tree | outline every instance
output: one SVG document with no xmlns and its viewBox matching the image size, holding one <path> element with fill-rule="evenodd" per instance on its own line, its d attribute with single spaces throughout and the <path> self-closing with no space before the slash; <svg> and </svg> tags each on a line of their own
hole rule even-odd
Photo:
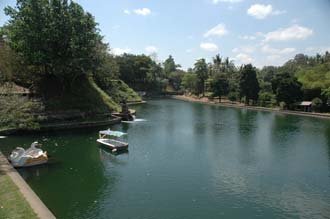
<svg viewBox="0 0 330 219">
<path fill-rule="evenodd" d="M 31 74 L 30 77 L 34 83 L 40 86 L 50 84 L 58 83 L 58 87 L 57 92 L 63 90 L 71 88 L 73 81 L 81 76 L 85 76 L 96 69 L 100 63 L 99 57 L 96 52 L 98 44 L 101 43 L 102 38 L 99 34 L 96 24 L 92 15 L 85 12 L 81 6 L 73 1 L 61 0 L 44 1 L 26 0 L 18 0 L 15 8 L 9 7 L 5 8 L 5 12 L 10 18 L 6 26 L 4 31 L 10 47 L 21 56 L 23 62 Z"/>
<path fill-rule="evenodd" d="M 276 105 L 276 99 L 274 94 L 269 92 L 261 92 L 259 93 L 259 97 L 258 101 L 260 106 L 265 107 L 272 107 Z"/>
<path fill-rule="evenodd" d="M 177 70 L 175 71 L 170 73 L 169 76 L 169 84 L 173 89 L 177 91 L 180 90 L 182 80 L 183 76 L 185 73 L 185 72 L 181 70 Z"/>
<path fill-rule="evenodd" d="M 204 85 L 205 81 L 208 77 L 208 68 L 205 59 L 202 58 L 202 59 L 197 60 L 195 64 L 194 65 L 194 71 L 197 75 L 198 81 L 198 91 L 199 95 L 201 92 L 204 97 L 205 88 Z"/>
<path fill-rule="evenodd" d="M 182 81 L 182 85 L 185 90 L 191 93 L 197 94 L 198 92 L 197 86 L 198 82 L 197 74 L 189 72 L 191 73 L 185 73 L 183 76 Z"/>
<path fill-rule="evenodd" d="M 323 89 L 322 88 L 322 92 L 321 95 L 325 98 L 326 102 L 327 105 L 330 106 L 330 87 L 327 88 Z"/>
<path fill-rule="evenodd" d="M 176 71 L 178 67 L 182 67 L 181 66 L 176 64 L 173 57 L 170 55 L 165 61 L 163 64 L 164 68 L 164 71 L 165 77 L 168 77 L 170 73 Z"/>
<path fill-rule="evenodd" d="M 277 103 L 281 102 L 285 102 L 287 106 L 288 105 L 292 104 L 302 99 L 302 91 L 301 89 L 302 85 L 297 79 L 297 78 L 292 75 L 288 73 L 281 73 L 276 75 L 272 81 L 272 85 L 273 91 L 276 96 Z"/>
<path fill-rule="evenodd" d="M 245 97 L 245 100 L 246 104 L 249 104 L 249 100 L 257 101 L 258 97 L 258 92 L 259 94 L 260 88 L 259 83 L 256 76 L 256 71 L 254 67 L 250 64 L 248 64 L 243 67 L 240 73 L 239 83 L 240 93 L 240 97 Z"/>
<path fill-rule="evenodd" d="M 219 75 L 215 76 L 211 83 L 211 87 L 213 94 L 214 97 L 219 97 L 219 102 L 221 102 L 221 96 L 226 95 L 228 94 L 229 90 L 229 85 L 228 81 L 223 73 Z"/>
</svg>

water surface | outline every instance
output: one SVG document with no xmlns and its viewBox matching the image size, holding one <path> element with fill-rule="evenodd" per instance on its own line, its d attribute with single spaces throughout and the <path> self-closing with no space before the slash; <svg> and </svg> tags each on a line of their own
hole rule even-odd
<svg viewBox="0 0 330 219">
<path fill-rule="evenodd" d="M 17 145 L 27 147 L 34 140 L 42 141 L 45 150 L 52 156 L 55 162 L 49 165 L 20 170 L 22 176 L 58 218 L 69 219 L 98 218 L 102 219 L 131 218 L 162 218 L 166 219 L 221 218 L 330 218 L 330 121 L 313 118 L 264 112 L 213 106 L 167 99 L 149 101 L 146 105 L 135 106 L 139 117 L 147 120 L 134 123 L 125 123 L 116 125 L 110 128 L 129 133 L 124 140 L 129 142 L 129 153 L 115 156 L 105 150 L 96 143 L 98 129 L 51 133 L 39 135 L 19 136 L 0 139 L 0 149 L 6 154 Z"/>
</svg>

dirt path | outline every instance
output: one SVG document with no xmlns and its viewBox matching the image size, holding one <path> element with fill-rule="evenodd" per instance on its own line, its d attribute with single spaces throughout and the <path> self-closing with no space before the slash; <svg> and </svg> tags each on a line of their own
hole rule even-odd
<svg viewBox="0 0 330 219">
<path fill-rule="evenodd" d="M 213 105 L 217 105 L 226 107 L 230 107 L 237 108 L 253 110 L 266 111 L 280 113 L 285 114 L 296 115 L 312 117 L 326 119 L 330 119 L 330 114 L 328 113 L 323 113 L 305 112 L 293 111 L 285 110 L 281 110 L 278 108 L 270 108 L 254 106 L 246 106 L 246 105 L 242 103 L 238 103 L 224 102 L 220 103 L 216 101 L 212 101 L 207 98 L 207 97 L 200 98 L 189 96 L 185 96 L 181 95 L 179 96 L 172 96 L 172 98 L 185 101 L 201 103 Z"/>
</svg>

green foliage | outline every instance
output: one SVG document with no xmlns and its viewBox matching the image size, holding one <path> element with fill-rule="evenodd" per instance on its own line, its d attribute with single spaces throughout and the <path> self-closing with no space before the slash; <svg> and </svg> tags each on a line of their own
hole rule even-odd
<svg viewBox="0 0 330 219">
<path fill-rule="evenodd" d="M 258 98 L 258 94 L 260 90 L 259 82 L 258 81 L 256 75 L 256 71 L 254 67 L 250 64 L 244 66 L 240 73 L 239 85 L 240 89 L 240 95 L 241 97 L 245 97 L 246 100 L 245 100 L 248 105 L 250 99 L 256 101 Z"/>
<path fill-rule="evenodd" d="M 164 62 L 163 64 L 164 68 L 164 75 L 165 77 L 169 77 L 170 73 L 177 71 L 177 68 L 182 66 L 176 64 L 173 57 L 170 55 Z"/>
<path fill-rule="evenodd" d="M 323 101 L 319 98 L 317 98 L 317 97 L 313 99 L 312 102 L 312 106 L 313 110 L 318 111 L 316 112 L 320 112 L 320 111 L 323 105 Z"/>
<path fill-rule="evenodd" d="M 30 77 L 37 85 L 45 77 L 50 77 L 61 82 L 57 84 L 69 89 L 73 80 L 82 75 L 86 75 L 96 69 L 99 64 L 99 58 L 96 52 L 98 45 L 101 41 L 93 16 L 85 12 L 81 6 L 71 1 L 61 0 L 43 1 L 25 0 L 17 1 L 16 8 L 8 7 L 4 10 L 10 18 L 4 32 L 10 46 L 21 58 L 28 71 L 31 73 Z M 65 89 L 59 88 L 60 91 Z"/>
<path fill-rule="evenodd" d="M 28 99 L 28 97 L 24 97 L 19 95 L 14 94 L 12 87 L 8 86 L 4 93 L 0 95 L 0 129 L 10 128 L 27 129 L 39 129 L 39 123 L 43 118 L 37 115 L 44 110 L 43 105 L 39 102 Z"/>
<path fill-rule="evenodd" d="M 132 89 L 126 84 L 121 80 L 111 80 L 107 88 L 103 90 L 117 103 L 120 103 L 124 101 L 131 102 L 141 101 L 142 100 L 140 96 Z"/>
<path fill-rule="evenodd" d="M 321 95 L 326 99 L 326 103 L 329 107 L 330 105 L 330 87 L 322 89 Z"/>
<path fill-rule="evenodd" d="M 274 94 L 269 92 L 261 92 L 259 93 L 259 97 L 258 101 L 260 106 L 265 107 L 274 107 L 276 104 L 276 98 Z"/>
<path fill-rule="evenodd" d="M 150 90 L 161 73 L 161 70 L 157 64 L 148 56 L 142 55 L 124 54 L 121 56 L 117 56 L 116 61 L 119 67 L 119 78 L 129 85 L 131 87 L 136 90 L 142 90 L 140 91 Z"/>
<path fill-rule="evenodd" d="M 233 102 L 238 100 L 238 98 L 239 94 L 235 92 L 230 92 L 228 95 L 228 99 Z"/>
<path fill-rule="evenodd" d="M 95 81 L 102 89 L 106 89 L 110 84 L 113 79 L 118 79 L 119 77 L 119 67 L 114 57 L 106 52 L 107 48 L 108 47 L 101 44 L 100 47 L 99 52 L 101 59 L 101 64 L 93 73 L 93 77 Z"/>
<path fill-rule="evenodd" d="M 205 82 L 208 77 L 208 67 L 206 63 L 205 59 L 202 58 L 202 59 L 197 60 L 195 64 L 194 65 L 194 71 L 197 75 L 198 80 L 197 83 L 198 94 L 200 94 L 202 93 L 204 97 L 205 87 Z"/>
<path fill-rule="evenodd" d="M 121 109 L 118 103 L 117 103 L 95 83 L 91 77 L 82 76 L 73 82 L 71 91 L 61 96 L 54 96 L 51 98 L 47 98 L 47 95 L 43 100 L 47 111 L 55 111 L 78 110 L 82 112 L 86 112 L 91 114 L 100 113 L 107 113 L 113 111 L 117 111 Z"/>
<path fill-rule="evenodd" d="M 213 94 L 214 97 L 219 97 L 219 102 L 221 102 L 221 96 L 227 95 L 229 91 L 229 85 L 228 81 L 223 73 L 218 75 L 214 76 L 213 80 L 211 82 L 211 87 Z"/>
<path fill-rule="evenodd" d="M 174 71 L 170 73 L 168 78 L 169 82 L 169 84 L 174 90 L 179 91 L 181 87 L 182 79 L 185 73 L 185 72 L 181 70 L 177 70 L 175 71 Z"/>
<path fill-rule="evenodd" d="M 277 102 L 284 102 L 288 105 L 290 105 L 298 101 L 302 101 L 302 95 L 301 84 L 297 79 L 297 78 L 292 75 L 288 73 L 281 73 L 276 75 L 272 81 L 272 86 L 274 94 L 275 92 Z"/>
<path fill-rule="evenodd" d="M 194 73 L 185 73 L 182 80 L 182 87 L 189 93 L 198 94 L 198 78 L 196 74 Z"/>
<path fill-rule="evenodd" d="M 287 109 L 287 104 L 286 103 L 282 101 L 282 102 L 279 103 L 280 109 L 284 110 Z"/>
<path fill-rule="evenodd" d="M 330 87 L 330 61 L 329 63 L 325 63 L 321 64 L 315 66 L 307 67 L 300 69 L 296 72 L 296 76 L 301 83 L 303 84 L 303 88 L 306 89 L 322 89 Z"/>
</svg>

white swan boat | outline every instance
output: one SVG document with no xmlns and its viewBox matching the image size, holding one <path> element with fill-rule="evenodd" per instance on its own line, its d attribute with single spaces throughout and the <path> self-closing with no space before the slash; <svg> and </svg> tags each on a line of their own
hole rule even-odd
<svg viewBox="0 0 330 219">
<path fill-rule="evenodd" d="M 121 151 L 129 149 L 128 148 L 128 143 L 124 142 L 109 138 L 106 136 L 120 137 L 124 135 L 126 135 L 127 134 L 119 131 L 113 131 L 109 129 L 107 130 L 99 131 L 99 139 L 97 139 L 97 142 L 106 146 L 112 150 L 112 152 L 115 152 L 121 150 Z"/>
<path fill-rule="evenodd" d="M 30 147 L 26 151 L 25 149 L 21 147 L 17 147 L 17 148 L 13 150 L 8 159 L 12 164 L 15 167 L 25 167 L 43 164 L 47 162 L 48 160 L 47 152 L 42 150 L 38 148 L 35 147 L 40 146 L 42 145 L 37 142 L 33 142 Z"/>
</svg>

